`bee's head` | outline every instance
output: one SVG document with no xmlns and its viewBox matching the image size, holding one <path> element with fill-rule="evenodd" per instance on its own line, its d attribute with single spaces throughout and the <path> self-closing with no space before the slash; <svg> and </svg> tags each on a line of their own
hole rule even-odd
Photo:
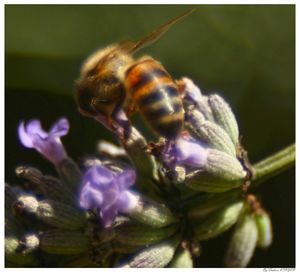
<svg viewBox="0 0 300 272">
<path fill-rule="evenodd" d="M 116 107 L 122 104 L 122 100 L 124 96 L 125 91 L 122 82 L 113 74 L 105 74 L 94 77 L 81 78 L 76 82 L 76 86 L 75 97 L 79 110 L 82 114 L 90 117 L 94 117 L 100 114 L 107 117 L 111 116 Z"/>
</svg>

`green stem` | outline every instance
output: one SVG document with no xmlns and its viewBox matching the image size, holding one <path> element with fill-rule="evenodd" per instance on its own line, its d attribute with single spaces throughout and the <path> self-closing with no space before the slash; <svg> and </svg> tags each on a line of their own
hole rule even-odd
<svg viewBox="0 0 300 272">
<path fill-rule="evenodd" d="M 254 175 L 252 181 L 252 186 L 258 186 L 270 177 L 275 175 L 291 167 L 295 164 L 295 144 L 293 144 L 276 153 L 257 163 L 253 165 L 254 171 Z"/>
</svg>

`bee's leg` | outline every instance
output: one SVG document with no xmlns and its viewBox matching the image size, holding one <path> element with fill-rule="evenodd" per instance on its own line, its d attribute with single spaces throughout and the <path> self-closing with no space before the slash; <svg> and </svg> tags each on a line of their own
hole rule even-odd
<svg viewBox="0 0 300 272">
<path fill-rule="evenodd" d="M 151 141 L 146 145 L 145 150 L 148 154 L 150 154 L 159 159 L 160 159 L 166 146 L 167 142 L 165 138 L 161 137 L 158 142 L 154 143 L 156 142 Z"/>
<path fill-rule="evenodd" d="M 127 116 L 130 117 L 135 113 L 137 112 L 137 108 L 135 104 L 133 103 L 132 103 L 126 107 L 125 107 L 124 111 L 125 110 Z"/>
<path fill-rule="evenodd" d="M 97 101 L 93 98 L 91 102 L 91 105 L 95 112 L 98 113 L 98 114 L 94 116 L 95 121 L 96 120 L 103 125 L 108 129 L 113 132 L 115 132 L 117 126 L 115 125 L 116 123 L 115 119 L 113 118 L 111 114 L 106 116 L 101 112 L 99 112 L 96 106 Z"/>
<path fill-rule="evenodd" d="M 124 139 L 122 140 L 126 141 L 128 140 L 131 134 L 132 129 L 132 125 L 130 121 L 128 120 L 122 120 L 121 123 L 122 123 L 123 131 L 123 135 Z"/>
<path fill-rule="evenodd" d="M 116 131 L 119 137 L 122 141 L 127 141 L 129 137 L 130 137 L 132 124 L 131 123 L 124 111 L 125 110 L 119 109 L 121 108 L 116 108 L 113 112 L 110 118 L 115 131 Z"/>
</svg>

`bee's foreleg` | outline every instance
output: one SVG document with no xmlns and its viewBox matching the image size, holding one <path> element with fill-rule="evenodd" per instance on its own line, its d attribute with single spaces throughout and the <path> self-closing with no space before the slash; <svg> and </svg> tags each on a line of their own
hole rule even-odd
<svg viewBox="0 0 300 272">
<path fill-rule="evenodd" d="M 124 111 L 124 110 L 118 108 L 114 110 L 110 118 L 111 120 L 112 125 L 119 137 L 122 141 L 126 141 L 130 136 L 131 130 L 132 125 L 125 112 Z"/>
</svg>

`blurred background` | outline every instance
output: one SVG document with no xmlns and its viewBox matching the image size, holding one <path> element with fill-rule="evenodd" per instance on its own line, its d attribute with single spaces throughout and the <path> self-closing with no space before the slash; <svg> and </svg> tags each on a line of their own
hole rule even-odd
<svg viewBox="0 0 300 272">
<path fill-rule="evenodd" d="M 5 152 L 5 172 L 7 182 L 20 184 L 21 180 L 16 179 L 14 170 L 17 165 L 24 164 L 40 167 L 45 173 L 54 173 L 52 166 L 32 150 L 24 150 L 17 137 L 17 126 L 20 121 L 39 117 L 46 129 L 62 115 L 70 120 L 71 128 L 70 132 L 63 140 L 70 155 L 77 160 L 95 152 L 96 143 L 100 139 L 115 141 L 114 137 L 93 120 L 81 116 L 78 112 L 73 98 L 74 82 L 78 75 L 82 61 L 95 50 L 115 42 L 130 39 L 137 40 L 161 24 L 187 10 L 191 6 L 178 5 L 5 5 L 5 12 Z M 245 148 L 249 151 L 250 161 L 255 162 L 288 145 L 295 141 L 295 7 L 291 5 L 199 5 L 197 10 L 166 33 L 158 42 L 142 50 L 137 55 L 148 54 L 161 61 L 168 71 L 176 78 L 187 76 L 200 86 L 204 94 L 219 93 L 230 103 L 237 117 Z M 274 226 L 274 243 L 267 252 L 257 249 L 249 267 L 295 267 L 295 170 L 290 169 L 262 185 L 258 191 L 265 207 L 271 213 Z M 224 254 L 230 233 L 229 232 L 203 244 L 203 253 L 198 262 L 198 267 L 222 267 Z M 144 124 L 137 118 L 136 121 L 140 127 Z M 141 128 L 147 133 L 147 128 Z"/>
</svg>

